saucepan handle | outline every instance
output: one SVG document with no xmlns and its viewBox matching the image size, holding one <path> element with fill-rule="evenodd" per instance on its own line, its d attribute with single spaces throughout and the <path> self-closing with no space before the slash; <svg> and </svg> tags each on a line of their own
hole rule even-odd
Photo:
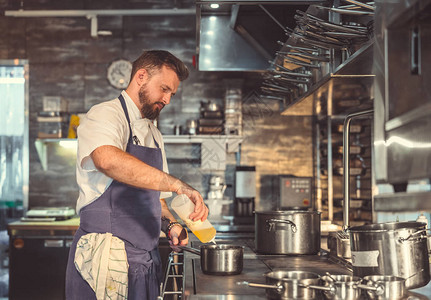
<svg viewBox="0 0 431 300">
<path fill-rule="evenodd" d="M 315 289 L 320 290 L 327 291 L 331 293 L 331 294 L 335 294 L 336 290 L 336 289 L 333 285 L 325 286 L 312 285 L 298 284 L 299 287 Z"/>
<path fill-rule="evenodd" d="M 183 249 L 181 250 L 186 251 L 200 256 L 201 254 L 200 250 L 195 248 L 183 246 L 178 246 L 178 248 Z"/>
<path fill-rule="evenodd" d="M 281 285 L 272 285 L 256 283 L 252 283 L 245 281 L 241 281 L 243 282 L 237 282 L 237 285 L 246 285 L 250 287 L 262 288 L 275 289 L 278 291 L 276 292 L 282 292 L 284 289 L 285 288 Z"/>
<path fill-rule="evenodd" d="M 375 285 L 376 286 L 371 286 L 362 284 L 358 284 L 357 287 L 361 289 L 367 290 L 374 291 L 376 295 L 382 295 L 384 293 L 385 289 L 383 285 L 379 284 Z"/>
</svg>

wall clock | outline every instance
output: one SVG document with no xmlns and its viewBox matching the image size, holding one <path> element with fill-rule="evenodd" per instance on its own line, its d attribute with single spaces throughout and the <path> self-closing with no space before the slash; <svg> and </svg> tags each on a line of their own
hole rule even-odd
<svg viewBox="0 0 431 300">
<path fill-rule="evenodd" d="M 109 66 L 107 70 L 107 78 L 110 84 L 116 88 L 119 89 L 124 89 L 128 86 L 132 69 L 132 63 L 129 61 L 123 59 L 119 59 L 112 62 Z"/>
</svg>

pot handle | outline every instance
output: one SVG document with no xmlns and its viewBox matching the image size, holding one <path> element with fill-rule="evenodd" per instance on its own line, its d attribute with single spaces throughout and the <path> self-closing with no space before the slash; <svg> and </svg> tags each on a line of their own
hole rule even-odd
<svg viewBox="0 0 431 300">
<path fill-rule="evenodd" d="M 272 285 L 256 283 L 252 283 L 245 281 L 241 281 L 243 282 L 237 282 L 237 285 L 246 285 L 250 287 L 263 288 L 275 289 L 280 293 L 284 291 L 284 289 L 283 285 Z"/>
<path fill-rule="evenodd" d="M 299 287 L 308 288 L 314 289 L 327 291 L 331 293 L 331 294 L 335 294 L 336 290 L 336 288 L 332 285 L 326 286 L 312 285 L 298 284 Z"/>
<path fill-rule="evenodd" d="M 371 286 L 362 284 L 358 284 L 357 287 L 361 289 L 367 290 L 374 291 L 376 295 L 382 295 L 384 293 L 385 289 L 383 285 L 379 284 L 375 285 L 376 286 Z"/>
<path fill-rule="evenodd" d="M 178 246 L 178 248 L 183 249 L 181 250 L 186 251 L 200 256 L 201 255 L 200 250 L 195 248 L 183 246 Z"/>
<path fill-rule="evenodd" d="M 423 233 L 431 229 L 423 229 L 411 234 L 407 237 L 406 238 L 400 237 L 398 238 L 398 242 L 402 243 L 406 241 L 409 241 L 409 239 L 413 238 L 420 234 L 421 234 L 417 239 L 414 239 L 414 241 L 421 240 L 425 238 L 426 240 L 427 236 L 428 235 L 422 235 L 422 233 Z"/>
<path fill-rule="evenodd" d="M 267 227 L 267 231 L 274 231 L 275 229 L 275 224 L 278 223 L 282 223 L 286 224 L 291 225 L 291 229 L 293 233 L 297 232 L 297 228 L 296 224 L 289 220 L 273 219 L 270 219 L 266 220 Z"/>
</svg>

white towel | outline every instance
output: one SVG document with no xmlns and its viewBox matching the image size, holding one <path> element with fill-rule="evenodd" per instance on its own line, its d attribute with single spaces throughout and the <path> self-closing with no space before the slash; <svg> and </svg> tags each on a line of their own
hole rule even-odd
<svg viewBox="0 0 431 300">
<path fill-rule="evenodd" d="M 84 279 L 86 280 L 94 291 L 98 300 L 110 299 L 114 299 L 118 300 L 127 299 L 128 289 L 128 265 L 124 242 L 110 233 L 101 234 L 99 233 L 90 233 L 81 237 L 77 244 L 74 263 L 76 268 Z"/>
</svg>

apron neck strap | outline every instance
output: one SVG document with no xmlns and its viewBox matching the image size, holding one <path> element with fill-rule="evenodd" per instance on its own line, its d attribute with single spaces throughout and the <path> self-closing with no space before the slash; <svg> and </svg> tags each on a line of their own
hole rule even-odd
<svg viewBox="0 0 431 300">
<path fill-rule="evenodd" d="M 124 112 L 128 123 L 129 129 L 130 134 L 129 135 L 128 143 L 134 144 L 133 143 L 133 136 L 131 126 L 130 124 L 130 120 L 127 108 L 124 97 L 120 94 L 121 95 L 117 98 L 119 99 Z M 151 133 L 152 136 L 154 141 L 157 148 L 160 148 L 159 145 L 155 139 L 153 134 Z M 150 132 L 151 132 L 151 128 L 149 128 Z"/>
<path fill-rule="evenodd" d="M 130 122 L 130 120 L 128 112 L 125 101 L 124 97 L 120 93 L 119 99 L 124 112 L 128 123 L 129 129 L 129 134 L 128 143 L 133 144 L 133 140 L 132 136 L 133 136 L 131 127 Z"/>
</svg>

